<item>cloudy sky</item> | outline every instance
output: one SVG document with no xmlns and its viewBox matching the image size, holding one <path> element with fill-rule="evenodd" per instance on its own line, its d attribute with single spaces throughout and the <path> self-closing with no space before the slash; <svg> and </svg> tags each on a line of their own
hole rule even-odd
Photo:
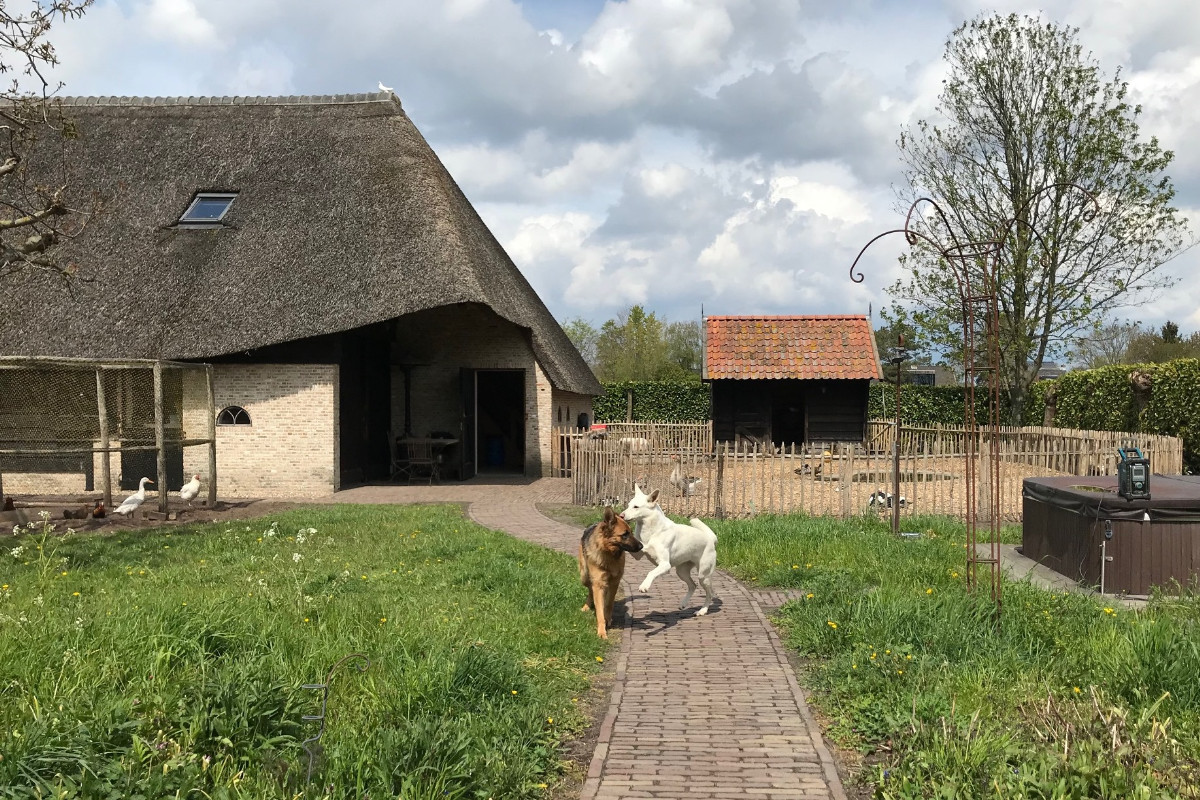
<svg viewBox="0 0 1200 800">
<path fill-rule="evenodd" d="M 554 314 L 601 322 L 637 302 L 671 320 L 698 318 L 702 304 L 706 313 L 862 313 L 890 302 L 884 289 L 896 278 L 900 240 L 872 251 L 863 286 L 851 284 L 846 274 L 854 255 L 874 234 L 898 225 L 894 186 L 901 180 L 895 142 L 902 125 L 931 115 L 943 75 L 942 46 L 954 26 L 982 11 L 1029 12 L 1074 25 L 1109 75 L 1119 67 L 1144 111 L 1141 128 L 1178 154 L 1170 173 L 1178 190 L 1177 204 L 1200 228 L 1200 5 L 1194 0 L 1044 0 L 1039 4 L 953 0 L 361 0 L 340 4 L 303 0 L 98 0 L 83 20 L 66 24 L 53 36 L 63 63 L 57 74 L 71 95 L 270 95 L 374 91 L 379 81 L 395 89 L 407 111 Z M 1200 247 L 1169 265 L 1178 287 L 1124 317 L 1154 325 L 1173 318 L 1186 333 L 1200 329 L 1200 254 Z"/>
</svg>

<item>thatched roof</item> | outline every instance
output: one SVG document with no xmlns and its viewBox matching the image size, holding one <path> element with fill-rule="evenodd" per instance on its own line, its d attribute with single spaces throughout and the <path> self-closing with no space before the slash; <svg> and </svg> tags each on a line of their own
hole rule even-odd
<svg viewBox="0 0 1200 800">
<path fill-rule="evenodd" d="M 66 113 L 77 121 L 81 137 L 70 145 L 76 188 L 99 192 L 106 207 L 65 255 L 79 263 L 83 278 L 69 292 L 49 279 L 36 278 L 0 287 L 6 317 L 0 324 L 0 354 L 85 357 L 203 359 L 361 327 L 425 309 L 462 303 L 483 303 L 508 320 L 530 330 L 535 355 L 555 387 L 583 394 L 599 394 L 602 388 L 555 320 L 475 211 L 393 94 L 382 93 L 313 97 L 243 98 L 72 98 Z M 174 226 L 197 191 L 237 191 L 238 195 L 219 229 L 189 230 Z"/>
</svg>

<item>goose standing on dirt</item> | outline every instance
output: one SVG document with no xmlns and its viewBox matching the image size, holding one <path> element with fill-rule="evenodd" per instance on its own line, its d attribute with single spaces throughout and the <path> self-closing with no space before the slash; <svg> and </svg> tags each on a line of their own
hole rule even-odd
<svg viewBox="0 0 1200 800">
<path fill-rule="evenodd" d="M 198 496 L 201 484 L 200 481 L 200 474 L 195 474 L 192 480 L 182 486 L 179 495 L 181 500 L 191 505 L 193 500 Z"/>
<path fill-rule="evenodd" d="M 145 487 L 147 483 L 154 483 L 148 477 L 142 477 L 139 482 L 139 490 L 125 499 L 120 506 L 114 509 L 114 513 L 121 514 L 127 516 L 140 508 L 146 498 L 145 491 Z"/>
<path fill-rule="evenodd" d="M 699 478 L 691 476 L 686 476 L 682 473 L 680 459 L 678 455 L 672 455 L 671 458 L 674 463 L 674 467 L 670 476 L 669 480 L 671 484 L 678 488 L 682 496 L 691 496 L 703 480 Z"/>
</svg>

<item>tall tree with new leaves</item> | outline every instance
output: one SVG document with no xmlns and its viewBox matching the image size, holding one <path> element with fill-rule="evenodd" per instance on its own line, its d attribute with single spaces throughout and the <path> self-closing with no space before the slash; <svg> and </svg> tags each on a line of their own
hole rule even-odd
<svg viewBox="0 0 1200 800">
<path fill-rule="evenodd" d="M 69 276 L 75 272 L 74 264 L 60 262 L 54 251 L 63 239 L 80 233 L 91 212 L 72 203 L 64 146 L 36 146 L 38 138 L 55 139 L 62 144 L 76 134 L 72 125 L 52 99 L 62 84 L 52 85 L 47 73 L 59 60 L 48 37 L 53 23 L 79 17 L 94 0 L 38 0 L 24 4 L 0 0 L 0 72 L 10 77 L 10 84 L 0 92 L 0 277 L 40 272 Z M 37 148 L 39 158 L 30 158 Z"/>
<path fill-rule="evenodd" d="M 922 121 L 902 132 L 899 143 L 910 189 L 909 201 L 925 195 L 936 200 L 959 241 L 1002 240 L 999 256 L 1000 378 L 1010 397 L 1013 420 L 1019 420 L 1028 390 L 1044 361 L 1062 352 L 1082 331 L 1092 329 L 1100 317 L 1171 283 L 1159 269 L 1191 242 L 1185 221 L 1171 204 L 1175 189 L 1164 172 L 1174 155 L 1139 135 L 1140 107 L 1127 103 L 1127 86 L 1118 73 L 1106 80 L 1094 58 L 1082 50 L 1076 30 L 1025 16 L 980 16 L 955 30 L 944 50 L 949 73 L 939 100 L 937 121 Z M 893 295 L 912 304 L 916 321 L 942 350 L 961 355 L 963 310 L 955 278 L 935 248 L 919 244 L 903 259 L 911 275 L 892 287 Z M 940 216 L 926 215 L 925 232 L 945 243 L 951 235 Z M 982 281 L 980 258 L 966 263 L 977 287 Z M 1099 203 L 1099 214 L 1086 194 L 1062 185 L 1074 183 L 1090 191 Z"/>
</svg>

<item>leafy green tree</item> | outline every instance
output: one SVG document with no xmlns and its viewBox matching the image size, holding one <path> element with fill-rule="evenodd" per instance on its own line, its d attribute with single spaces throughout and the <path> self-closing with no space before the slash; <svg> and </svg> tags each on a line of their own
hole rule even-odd
<svg viewBox="0 0 1200 800">
<path fill-rule="evenodd" d="M 683 379 L 699 379 L 702 366 L 702 350 L 700 326 L 697 321 L 671 322 L 666 326 L 665 333 L 668 367 L 675 375 L 665 374 L 663 378 L 677 377 Z"/>
<path fill-rule="evenodd" d="M 896 365 L 889 362 L 896 357 L 900 349 L 901 336 L 903 338 L 903 350 L 908 360 L 904 361 L 900 367 L 903 375 L 915 364 L 926 364 L 931 361 L 932 355 L 928 338 L 922 330 L 917 327 L 905 309 L 894 304 L 891 310 L 882 309 L 880 316 L 886 323 L 875 329 L 875 339 L 885 379 L 889 382 L 894 382 L 896 375 Z"/>
<path fill-rule="evenodd" d="M 959 242 L 1000 240 L 998 294 L 999 308 L 1000 380 L 1009 397 L 1012 420 L 1020 420 L 1026 395 L 1043 363 L 1059 354 L 1103 315 L 1172 283 L 1159 269 L 1190 244 L 1186 221 L 1171 204 L 1175 189 L 1164 172 L 1174 156 L 1153 138 L 1142 140 L 1137 126 L 1141 108 L 1127 103 L 1127 85 L 1119 75 L 1106 80 L 1091 54 L 1085 54 L 1077 40 L 1078 30 L 1026 16 L 979 16 L 955 30 L 944 50 L 949 72 L 936 110 L 945 123 L 922 121 L 900 133 L 899 147 L 910 188 L 909 200 L 924 196 L 936 198 Z M 910 275 L 892 286 L 892 295 L 913 305 L 915 323 L 929 334 L 937 349 L 961 357 L 963 308 L 955 278 L 936 249 L 919 243 L 903 258 Z M 941 242 L 951 241 L 944 221 L 935 214 L 926 214 L 923 231 Z M 981 259 L 965 259 L 975 287 L 982 286 Z M 1075 183 L 1097 195 L 1099 214 L 1087 196 L 1062 184 Z"/>
<path fill-rule="evenodd" d="M 664 323 L 652 312 L 647 312 L 641 305 L 634 305 L 615 319 L 605 322 L 601 327 L 597 342 L 597 376 L 604 381 L 655 380 L 670 372 Z"/>
<path fill-rule="evenodd" d="M 1160 363 L 1182 358 L 1200 358 L 1200 332 L 1196 332 L 1185 338 L 1181 336 L 1178 325 L 1168 320 L 1161 328 L 1159 332 L 1141 331 L 1130 343 L 1125 354 L 1124 363 Z"/>
<path fill-rule="evenodd" d="M 579 317 L 562 321 L 561 327 L 588 365 L 595 371 L 597 362 L 597 344 L 600 333 L 589 321 Z"/>
</svg>

